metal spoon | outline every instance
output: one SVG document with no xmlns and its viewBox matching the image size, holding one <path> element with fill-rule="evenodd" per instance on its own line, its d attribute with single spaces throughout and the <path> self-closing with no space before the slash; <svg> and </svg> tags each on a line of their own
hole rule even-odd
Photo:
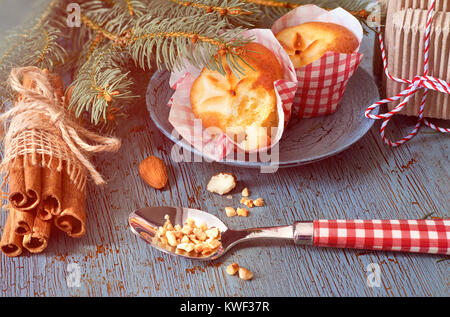
<svg viewBox="0 0 450 317">
<path fill-rule="evenodd" d="M 292 225 L 234 230 L 227 227 L 222 221 L 212 214 L 196 209 L 176 207 L 149 207 L 133 211 L 129 217 L 131 231 L 156 248 L 166 253 L 199 260 L 213 260 L 219 258 L 237 244 L 241 242 L 257 239 L 273 239 L 288 240 L 300 245 L 381 250 L 441 254 L 450 254 L 450 220 L 444 219 L 422 220 L 330 220 L 298 221 Z M 204 255 L 193 252 L 188 253 L 182 250 L 163 244 L 156 239 L 158 228 L 166 223 L 165 215 L 168 215 L 172 224 L 183 226 L 188 218 L 194 219 L 197 225 L 205 222 L 209 228 L 216 227 L 221 231 L 221 245 L 213 254 Z"/>
</svg>

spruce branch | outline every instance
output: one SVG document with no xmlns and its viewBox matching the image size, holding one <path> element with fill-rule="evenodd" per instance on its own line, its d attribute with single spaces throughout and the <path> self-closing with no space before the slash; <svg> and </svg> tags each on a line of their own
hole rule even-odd
<svg viewBox="0 0 450 317">
<path fill-rule="evenodd" d="M 111 123 L 108 117 L 111 110 L 118 109 L 130 102 L 137 97 L 133 95 L 131 90 L 133 83 L 130 76 L 130 70 L 126 67 L 128 63 L 122 54 L 117 54 L 117 49 L 108 44 L 96 48 L 92 53 L 90 59 L 83 64 L 71 85 L 71 94 L 69 108 L 74 110 L 75 116 L 80 117 L 85 113 L 89 113 L 91 123 L 95 125 Z"/>
<path fill-rule="evenodd" d="M 108 31 L 99 24 L 95 22 L 83 14 L 81 14 L 81 21 L 89 28 L 95 32 L 95 33 L 100 34 L 104 37 L 116 43 L 119 41 L 120 36 Z"/>
<path fill-rule="evenodd" d="M 161 18 L 148 19 L 148 17 L 139 20 L 129 41 L 129 52 L 135 62 L 142 68 L 151 68 L 153 60 L 159 69 L 164 65 L 170 70 L 182 67 L 183 59 L 187 61 L 196 67 L 207 65 L 211 68 L 224 73 L 223 69 L 216 59 L 212 58 L 218 54 L 223 55 L 230 54 L 235 55 L 239 55 L 238 48 L 252 40 L 241 37 L 240 34 L 244 29 L 240 28 L 224 31 L 226 24 L 223 20 L 213 24 L 206 23 L 210 20 L 209 14 L 198 16 L 194 19 L 187 17 L 177 19 Z M 237 69 L 237 63 L 235 62 L 230 65 L 231 68 Z"/>
<path fill-rule="evenodd" d="M 184 17 L 188 16 L 193 17 L 206 14 L 211 13 L 210 17 L 211 19 L 215 17 L 218 21 L 222 20 L 226 23 L 228 28 L 232 28 L 238 26 L 252 27 L 256 26 L 258 22 L 264 18 L 264 14 L 256 5 L 238 0 L 165 0 L 151 0 L 151 11 L 155 17 L 156 16 L 169 18 Z"/>
<path fill-rule="evenodd" d="M 208 4 L 204 4 L 199 2 L 195 2 L 184 0 L 169 0 L 183 6 L 196 8 L 202 10 L 206 13 L 216 12 L 222 16 L 246 15 L 250 15 L 254 13 L 252 11 L 243 9 L 237 6 L 220 6 Z"/>
<path fill-rule="evenodd" d="M 261 7 L 264 11 L 266 15 L 272 19 L 276 19 L 291 10 L 300 6 L 308 4 L 314 4 L 328 10 L 331 10 L 338 7 L 342 7 L 348 11 L 353 15 L 360 20 L 366 20 L 370 13 L 366 9 L 369 4 L 373 2 L 372 0 L 302 0 L 293 0 L 288 2 L 272 0 L 240 0 L 246 3 L 252 3 Z"/>
</svg>

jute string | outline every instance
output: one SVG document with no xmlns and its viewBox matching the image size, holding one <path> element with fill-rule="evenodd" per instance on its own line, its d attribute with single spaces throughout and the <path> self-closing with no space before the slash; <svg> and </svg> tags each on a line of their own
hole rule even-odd
<svg viewBox="0 0 450 317">
<path fill-rule="evenodd" d="M 96 184 L 105 184 L 104 179 L 89 160 L 90 156 L 96 153 L 117 151 L 121 144 L 119 139 L 112 137 L 105 137 L 88 130 L 81 125 L 64 105 L 64 99 L 58 98 L 47 76 L 37 67 L 25 67 L 12 69 L 9 79 L 10 86 L 20 97 L 12 108 L 0 115 L 0 126 L 5 128 L 0 134 L 4 144 L 4 156 L 0 166 L 0 172 L 7 173 L 10 166 L 18 156 L 30 155 L 32 164 L 45 164 L 50 165 L 51 160 L 56 159 L 60 162 L 60 169 L 64 161 L 68 173 L 75 184 L 80 188 L 84 187 L 86 182 L 86 170 Z M 26 75 L 34 84 L 33 89 L 29 89 L 23 86 L 21 79 Z M 43 157 L 50 157 L 46 162 Z M 36 159 L 40 156 L 41 160 Z"/>
</svg>

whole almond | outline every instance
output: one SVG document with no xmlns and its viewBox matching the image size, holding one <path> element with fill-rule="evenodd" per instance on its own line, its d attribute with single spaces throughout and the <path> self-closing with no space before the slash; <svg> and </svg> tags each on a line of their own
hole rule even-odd
<svg viewBox="0 0 450 317">
<path fill-rule="evenodd" d="M 160 189 L 164 187 L 167 183 L 168 179 L 167 173 L 167 169 L 165 163 L 159 158 L 155 156 L 151 156 L 141 161 L 139 168 L 139 173 L 143 180 L 152 187 L 156 189 Z"/>
</svg>

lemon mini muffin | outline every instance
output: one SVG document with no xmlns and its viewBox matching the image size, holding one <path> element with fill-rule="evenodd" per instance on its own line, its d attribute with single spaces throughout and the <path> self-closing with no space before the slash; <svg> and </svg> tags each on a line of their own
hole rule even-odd
<svg viewBox="0 0 450 317">
<path fill-rule="evenodd" d="M 192 86 L 190 97 L 191 106 L 195 116 L 201 120 L 204 128 L 216 127 L 225 133 L 240 134 L 246 134 L 246 138 L 257 140 L 256 148 L 270 145 L 270 127 L 278 127 L 277 100 L 273 82 L 283 78 L 282 67 L 273 53 L 261 44 L 255 43 L 249 43 L 242 47 L 242 56 L 246 63 L 242 61 L 238 62 L 244 73 L 237 76 L 230 68 L 225 56 L 222 56 L 222 64 L 225 70 L 225 75 L 205 67 Z M 262 137 L 260 128 L 267 128 L 267 130 Z"/>
<path fill-rule="evenodd" d="M 338 24 L 323 22 L 308 22 L 295 26 L 284 29 L 277 34 L 276 37 L 291 59 L 294 67 L 298 68 L 309 64 L 322 57 L 325 53 L 330 51 L 349 54 L 354 52 L 359 47 L 359 42 L 355 35 L 348 29 Z"/>
</svg>

